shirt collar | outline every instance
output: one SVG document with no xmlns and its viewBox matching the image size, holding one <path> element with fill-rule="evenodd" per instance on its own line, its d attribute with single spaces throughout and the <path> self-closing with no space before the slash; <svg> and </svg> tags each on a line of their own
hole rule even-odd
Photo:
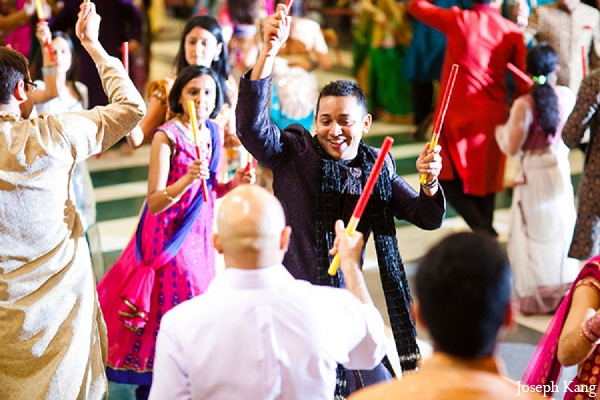
<svg viewBox="0 0 600 400">
<path fill-rule="evenodd" d="M 260 289 L 285 282 L 295 280 L 292 276 L 282 264 L 277 264 L 271 266 L 258 269 L 248 270 L 236 268 L 227 268 L 222 272 L 216 276 L 209 288 L 230 289 Z"/>
</svg>

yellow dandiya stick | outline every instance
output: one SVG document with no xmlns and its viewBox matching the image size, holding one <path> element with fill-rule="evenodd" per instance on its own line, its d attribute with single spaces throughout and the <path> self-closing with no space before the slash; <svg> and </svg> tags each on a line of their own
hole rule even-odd
<svg viewBox="0 0 600 400">
<path fill-rule="evenodd" d="M 440 109 L 440 113 L 434 126 L 431 142 L 430 140 L 429 148 L 432 149 L 437 145 L 443 122 L 448 106 L 456 78 L 459 66 L 457 64 L 453 64 L 450 74 L 447 86 L 446 87 Z M 427 174 L 421 174 L 420 179 L 420 184 L 425 184 L 427 176 Z"/>
<path fill-rule="evenodd" d="M 45 21 L 45 16 L 44 14 L 42 5 L 41 0 L 35 0 L 36 11 L 38 18 L 39 21 L 41 22 Z M 44 44 L 46 47 L 51 62 L 54 62 L 53 50 L 50 42 L 47 38 L 45 41 L 44 39 Z"/>
<path fill-rule="evenodd" d="M 198 126 L 197 128 L 196 109 L 195 104 L 193 100 L 188 100 L 188 109 L 190 121 L 192 128 L 197 157 L 199 160 L 201 155 L 197 137 L 197 132 Z M 201 180 L 203 195 L 204 202 L 208 201 L 208 191 L 205 180 Z"/>
<path fill-rule="evenodd" d="M 379 154 L 374 164 L 361 195 L 346 228 L 346 233 L 351 236 L 355 232 L 361 217 L 379 176 L 386 157 L 394 141 L 393 137 L 387 136 L 384 140 Z M 336 275 L 338 270 L 340 261 L 339 254 L 336 254 L 333 259 L 329 267 L 328 274 L 332 276 Z"/>
</svg>

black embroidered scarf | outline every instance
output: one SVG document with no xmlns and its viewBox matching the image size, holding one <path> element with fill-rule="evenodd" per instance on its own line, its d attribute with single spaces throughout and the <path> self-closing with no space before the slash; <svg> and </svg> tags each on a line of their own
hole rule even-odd
<svg viewBox="0 0 600 400">
<path fill-rule="evenodd" d="M 400 363 L 403 371 L 415 370 L 420 353 L 416 340 L 416 331 L 409 308 L 412 299 L 402 260 L 399 252 L 393 215 L 391 205 L 392 189 L 389 171 L 383 168 L 367 206 L 366 210 L 374 237 L 381 280 Z M 336 276 L 330 276 L 327 272 L 331 259 L 327 250 L 332 247 L 335 236 L 334 227 L 335 220 L 342 218 L 341 200 L 344 191 L 354 185 L 347 182 L 346 187 L 342 187 L 342 171 L 346 172 L 348 181 L 352 179 L 349 169 L 353 167 L 362 170 L 359 185 L 362 190 L 375 162 L 377 154 L 361 141 L 356 158 L 350 162 L 333 160 L 320 145 L 315 137 L 314 139 L 320 159 L 320 173 L 318 179 L 320 190 L 317 196 L 316 233 L 318 272 L 318 284 L 336 287 L 344 287 L 343 277 L 340 270 Z M 345 370 L 339 365 L 336 389 L 336 398 L 345 398 L 346 392 Z"/>
</svg>

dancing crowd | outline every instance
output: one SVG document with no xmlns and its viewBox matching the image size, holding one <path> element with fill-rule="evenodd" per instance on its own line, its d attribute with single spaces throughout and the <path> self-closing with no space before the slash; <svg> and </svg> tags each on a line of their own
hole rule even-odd
<svg viewBox="0 0 600 400">
<path fill-rule="evenodd" d="M 114 4 L 70 1 L 52 8 L 38 0 L 23 2 L 0 20 L 0 29 L 9 34 L 0 50 L 0 390 L 1 399 L 104 399 L 109 381 L 134 385 L 136 399 L 332 399 L 421 398 L 502 399 L 520 395 L 531 399 L 554 394 L 562 366 L 578 365 L 577 377 L 565 387 L 565 399 L 596 398 L 600 371 L 600 188 L 599 142 L 593 139 L 600 129 L 600 68 L 600 12 L 594 7 L 572 0 L 537 6 L 522 1 L 509 10 L 501 0 L 445 1 L 363 1 L 355 32 L 355 80 L 335 80 L 318 89 L 314 70 L 332 68 L 326 33 L 307 16 L 304 2 L 230 0 L 210 8 L 201 3 L 182 31 L 173 74 L 145 85 L 143 72 L 128 69 L 128 55 L 143 54 L 145 16 L 131 0 L 114 0 Z M 85 161 L 119 142 L 133 151 L 146 143 L 150 148 L 147 194 L 136 229 L 118 260 L 96 284 L 93 271 L 96 215 L 92 183 Z M 364 143 L 374 120 L 398 122 L 407 117 L 415 124 L 415 140 L 424 139 L 429 121 L 435 121 L 432 142 L 423 143 L 415 167 L 422 180 L 417 191 L 398 175 L 392 154 Z M 513 326 L 516 314 L 555 314 L 519 383 L 506 379 L 496 347 L 503 334 Z M 430 249 L 418 263 L 413 298 L 398 245 L 395 219 L 428 231 L 441 228 L 449 202 L 473 232 L 452 233 Z M 373 239 L 395 349 L 386 348 L 384 322 L 371 297 L 362 271 L 367 238 Z M 493 222 L 496 193 L 505 189 L 506 157 L 516 164 L 506 250 L 500 246 Z M 569 147 L 585 150 L 585 163 L 576 206 L 569 162 Z M 417 323 L 427 331 L 435 349 L 424 361 L 417 341 Z M 576 34 L 557 35 L 556 19 L 578 26 Z M 394 370 L 386 352 L 397 351 L 401 370 Z M 216 253 L 222 255 L 226 270 L 216 273 Z M 436 80 L 447 101 L 435 101 Z M 339 257 L 340 269 L 329 268 Z"/>
</svg>

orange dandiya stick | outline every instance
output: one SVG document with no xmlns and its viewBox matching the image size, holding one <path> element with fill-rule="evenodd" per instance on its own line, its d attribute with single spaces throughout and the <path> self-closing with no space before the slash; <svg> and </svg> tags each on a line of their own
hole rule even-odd
<svg viewBox="0 0 600 400">
<path fill-rule="evenodd" d="M 128 74 L 129 74 L 129 44 L 126 40 L 125 42 L 123 42 L 121 47 L 122 57 L 122 62 L 125 69 Z"/>
<path fill-rule="evenodd" d="M 512 63 L 507 63 L 507 68 L 518 78 L 524 82 L 526 82 L 529 86 L 533 86 L 534 84 L 533 80 L 526 74 Z"/>
<path fill-rule="evenodd" d="M 581 46 L 582 65 L 582 69 L 583 77 L 586 77 L 587 73 L 587 59 L 585 46 Z"/>
<path fill-rule="evenodd" d="M 193 100 L 188 100 L 188 109 L 190 121 L 192 128 L 197 158 L 200 159 L 200 150 L 197 139 L 197 132 L 198 126 L 197 128 L 196 109 L 195 104 Z M 208 191 L 205 180 L 201 180 L 203 194 L 204 202 L 208 201 Z"/>
<path fill-rule="evenodd" d="M 433 130 L 432 138 L 429 144 L 429 148 L 432 149 L 437 145 L 442 127 L 443 121 L 448 108 L 449 102 L 453 89 L 459 67 L 458 64 L 453 64 L 451 70 L 447 85 L 444 94 L 440 109 L 440 112 L 435 123 Z M 427 174 L 421 174 L 420 179 L 420 184 L 425 184 L 427 176 Z"/>
<path fill-rule="evenodd" d="M 39 22 L 40 21 L 41 22 L 45 21 L 45 17 L 42 6 L 41 0 L 35 0 L 36 10 Z M 53 50 L 50 42 L 47 38 L 45 41 L 44 39 L 44 45 L 45 45 L 48 52 L 50 61 L 54 62 Z"/>
<path fill-rule="evenodd" d="M 356 206 L 346 228 L 346 233 L 349 235 L 353 235 L 356 229 L 373 190 L 382 168 L 386 157 L 394 141 L 393 137 L 387 136 L 384 140 L 379 154 L 374 164 L 371 172 Z M 339 254 L 336 254 L 331 263 L 328 270 L 328 274 L 332 276 L 336 275 L 338 270 L 340 261 Z"/>
</svg>

